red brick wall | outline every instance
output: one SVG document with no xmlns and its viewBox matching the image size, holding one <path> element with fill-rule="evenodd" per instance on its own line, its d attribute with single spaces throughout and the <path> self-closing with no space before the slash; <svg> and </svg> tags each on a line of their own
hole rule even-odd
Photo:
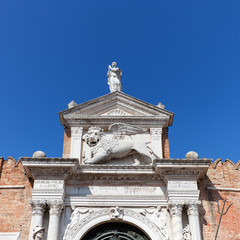
<svg viewBox="0 0 240 240">
<path fill-rule="evenodd" d="M 28 239 L 31 219 L 31 207 L 29 203 L 31 199 L 31 190 L 32 188 L 29 179 L 25 176 L 22 165 L 22 164 L 16 161 L 12 158 L 10 156 L 8 160 L 3 160 L 3 158 L 0 158 L 0 232 L 21 232 L 20 239 Z M 24 188 L 19 188 L 15 189 L 11 188 L 2 188 L 9 185 L 13 185 L 15 186 L 24 185 Z"/>
<path fill-rule="evenodd" d="M 168 158 L 166 159 L 170 158 L 169 142 L 168 135 L 168 128 L 163 128 L 162 137 L 162 144 L 163 154 L 163 158 Z"/>
<path fill-rule="evenodd" d="M 218 200 L 220 204 L 220 211 L 223 204 L 223 200 L 226 199 L 227 200 L 226 207 L 233 203 L 226 215 L 225 214 L 222 218 L 217 240 L 240 240 L 240 174 L 239 167 L 240 161 L 236 165 L 229 160 L 223 162 L 219 159 L 212 163 L 207 173 L 206 177 L 200 181 L 199 185 L 201 192 L 201 198 L 203 207 L 201 210 L 201 221 L 203 229 L 204 240 L 213 240 L 215 236 L 220 215 L 218 213 L 218 209 L 216 201 Z M 229 190 L 220 190 L 216 191 L 207 189 L 208 187 L 212 187 L 214 186 L 217 188 L 229 188 Z M 230 190 L 232 187 L 236 191 Z"/>
<path fill-rule="evenodd" d="M 216 201 L 218 200 L 222 208 L 223 199 L 227 200 L 226 207 L 231 203 L 233 203 L 227 214 L 223 216 L 218 236 L 218 240 L 240 240 L 240 169 L 239 171 L 240 161 L 236 164 L 232 163 L 229 159 L 224 162 L 220 160 L 216 160 L 210 167 L 205 177 L 199 181 L 199 187 L 201 191 L 200 199 L 202 200 L 202 206 L 200 209 L 200 218 L 203 229 L 203 240 L 213 240 L 215 236 L 220 215 L 218 214 Z M 31 207 L 29 203 L 31 199 L 31 184 L 29 180 L 25 175 L 23 169 L 22 164 L 11 158 L 5 161 L 0 157 L 0 186 L 15 185 L 24 185 L 24 188 L 20 189 L 13 189 L 0 187 L 0 231 L 5 232 L 17 232 L 21 231 L 21 239 L 28 239 L 31 219 Z M 223 189 L 218 191 L 207 189 L 210 187 L 214 187 Z M 229 190 L 224 190 L 224 188 L 228 188 Z M 234 191 L 230 189 L 236 189 Z"/>
<path fill-rule="evenodd" d="M 64 132 L 64 136 L 63 149 L 63 156 L 61 157 L 65 158 L 69 158 L 70 157 L 71 143 L 71 135 L 70 131 L 65 128 Z"/>
</svg>

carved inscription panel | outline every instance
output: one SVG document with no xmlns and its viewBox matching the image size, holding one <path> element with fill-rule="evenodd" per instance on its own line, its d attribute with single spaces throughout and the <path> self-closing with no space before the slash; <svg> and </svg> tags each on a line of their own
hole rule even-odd
<svg viewBox="0 0 240 240">
<path fill-rule="evenodd" d="M 34 189 L 63 189 L 64 187 L 64 181 L 62 180 L 35 180 L 34 183 Z"/>
<path fill-rule="evenodd" d="M 87 195 L 108 195 L 106 196 L 113 195 L 140 195 L 138 196 L 146 195 L 150 195 L 154 196 L 159 195 L 163 195 L 167 191 L 166 190 L 165 186 L 67 186 L 66 191 L 67 194 L 70 195 L 89 196 Z"/>
<path fill-rule="evenodd" d="M 168 182 L 168 190 L 195 190 L 199 189 L 197 187 L 197 182 L 195 181 L 187 180 L 187 181 L 171 180 L 169 181 Z"/>
</svg>

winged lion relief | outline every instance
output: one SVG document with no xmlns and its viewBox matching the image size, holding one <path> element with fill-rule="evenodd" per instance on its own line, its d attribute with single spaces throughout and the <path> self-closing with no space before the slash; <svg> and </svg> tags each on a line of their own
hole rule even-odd
<svg viewBox="0 0 240 240">
<path fill-rule="evenodd" d="M 105 133 L 104 133 L 103 129 L 98 126 L 92 126 L 89 128 L 87 133 L 83 136 L 83 140 L 87 143 L 90 148 L 90 155 L 84 158 L 84 164 L 93 164 L 107 162 L 113 159 L 118 159 L 123 158 L 132 154 L 133 154 L 133 150 L 142 156 L 147 157 L 153 160 L 159 158 L 152 150 L 148 145 L 150 143 L 142 140 L 144 139 L 136 135 L 144 132 L 141 128 L 127 124 L 123 123 L 115 123 L 109 126 L 109 130 L 113 133 L 111 137 L 106 137 Z"/>
</svg>

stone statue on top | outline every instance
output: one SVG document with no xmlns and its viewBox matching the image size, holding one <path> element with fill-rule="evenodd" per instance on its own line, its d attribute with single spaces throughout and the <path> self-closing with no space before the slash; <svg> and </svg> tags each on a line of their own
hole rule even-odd
<svg viewBox="0 0 240 240">
<path fill-rule="evenodd" d="M 110 90 L 110 92 L 114 92 L 117 91 L 121 92 L 122 90 L 122 86 L 121 82 L 122 76 L 122 72 L 120 68 L 116 67 L 117 62 L 113 62 L 111 67 L 109 64 L 108 69 L 108 74 L 107 72 L 108 79 L 108 83 Z"/>
</svg>

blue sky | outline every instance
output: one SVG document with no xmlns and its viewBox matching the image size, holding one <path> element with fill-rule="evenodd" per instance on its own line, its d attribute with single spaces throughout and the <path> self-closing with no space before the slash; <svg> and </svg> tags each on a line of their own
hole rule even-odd
<svg viewBox="0 0 240 240">
<path fill-rule="evenodd" d="M 81 103 L 109 93 L 107 82 L 107 66 L 114 60 L 123 71 L 123 92 L 155 105 L 160 102 L 166 105 L 166 109 L 175 113 L 173 125 L 169 131 L 171 157 L 183 158 L 188 151 L 193 150 L 197 151 L 200 157 L 230 159 L 236 163 L 240 158 L 239 150 L 240 126 L 239 96 L 240 82 L 240 1 L 205 0 L 199 1 L 185 0 L 157 1 L 116 1 L 44 0 L 38 1 L 0 0 L 0 75 L 1 87 L 0 102 L 1 118 L 0 156 L 7 157 L 12 156 L 16 159 L 23 156 L 31 156 L 35 150 L 42 150 L 50 157 L 62 157 L 63 130 L 58 117 L 58 112 L 66 109 L 71 100 Z"/>
</svg>

